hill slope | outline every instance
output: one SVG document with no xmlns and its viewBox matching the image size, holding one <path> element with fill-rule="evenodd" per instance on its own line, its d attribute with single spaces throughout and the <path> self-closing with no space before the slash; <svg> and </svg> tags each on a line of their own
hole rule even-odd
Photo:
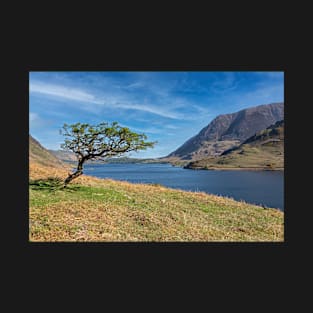
<svg viewBox="0 0 313 313">
<path fill-rule="evenodd" d="M 271 103 L 273 104 L 261 105 L 245 109 L 235 113 L 222 115 L 217 116 L 209 125 L 205 127 L 195 136 L 191 138 L 176 150 L 167 156 L 167 158 L 176 158 L 193 160 L 200 159 L 204 157 L 220 155 L 222 153 L 226 150 L 238 145 L 256 133 L 284 118 L 284 103 Z"/>
<path fill-rule="evenodd" d="M 70 151 L 58 150 L 48 150 L 48 151 L 60 160 L 64 162 L 77 162 L 77 159 L 74 153 Z"/>
<path fill-rule="evenodd" d="M 239 146 L 225 151 L 220 156 L 203 159 L 191 162 L 185 166 L 185 168 L 198 169 L 225 169 L 238 168 L 245 169 L 243 168 L 266 169 L 284 169 L 284 120 L 277 122 L 269 127 L 257 133 L 246 140 Z"/>
<path fill-rule="evenodd" d="M 29 136 L 29 158 L 30 162 L 34 162 L 46 166 L 58 167 L 63 166 L 63 163 L 46 149 L 36 140 L 30 135 Z"/>
<path fill-rule="evenodd" d="M 145 242 L 155 241 L 159 242 L 178 241 L 284 241 L 284 213 L 278 210 L 268 209 L 222 197 L 196 192 L 189 192 L 171 189 L 160 186 L 137 184 L 90 177 L 83 175 L 76 180 L 66 188 L 56 189 L 57 178 L 64 179 L 66 171 L 59 169 L 53 169 L 30 163 L 30 179 L 29 241 L 51 241 L 140 241 Z"/>
</svg>

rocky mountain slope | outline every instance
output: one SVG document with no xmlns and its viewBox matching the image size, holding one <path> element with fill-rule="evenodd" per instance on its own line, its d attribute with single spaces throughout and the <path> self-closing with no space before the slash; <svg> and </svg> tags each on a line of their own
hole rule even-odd
<svg viewBox="0 0 313 313">
<path fill-rule="evenodd" d="M 206 158 L 188 163 L 184 168 L 201 169 L 229 169 L 233 168 L 242 169 L 246 168 L 257 169 L 267 169 L 271 170 L 284 168 L 284 120 L 277 122 L 269 127 L 255 134 L 246 140 L 239 146 L 225 151 L 220 156 L 214 157 Z"/>
<path fill-rule="evenodd" d="M 176 158 L 184 160 L 197 160 L 205 157 L 221 155 L 226 150 L 230 149 L 237 146 L 256 133 L 283 119 L 284 119 L 284 103 L 270 103 L 272 104 L 261 105 L 242 110 L 234 113 L 221 115 L 218 116 L 198 133 L 197 135 L 191 138 L 176 150 L 167 156 L 167 158 Z"/>
</svg>

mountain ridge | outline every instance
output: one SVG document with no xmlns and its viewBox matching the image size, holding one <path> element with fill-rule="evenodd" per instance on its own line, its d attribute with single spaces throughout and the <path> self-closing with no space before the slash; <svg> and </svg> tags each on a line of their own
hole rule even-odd
<svg viewBox="0 0 313 313">
<path fill-rule="evenodd" d="M 264 104 L 247 108 L 233 113 L 219 115 L 210 122 L 206 127 L 202 128 L 198 134 L 190 138 L 182 145 L 174 151 L 165 157 L 166 158 L 176 157 L 185 160 L 201 159 L 205 156 L 216 156 L 233 147 L 237 146 L 256 133 L 284 118 L 284 102 L 275 102 L 277 103 Z"/>
<path fill-rule="evenodd" d="M 191 169 L 244 169 L 283 170 L 284 166 L 284 120 L 281 120 L 245 140 L 240 146 L 232 148 L 223 152 L 220 156 L 215 157 L 203 158 L 204 159 L 189 162 L 185 167 Z"/>
</svg>

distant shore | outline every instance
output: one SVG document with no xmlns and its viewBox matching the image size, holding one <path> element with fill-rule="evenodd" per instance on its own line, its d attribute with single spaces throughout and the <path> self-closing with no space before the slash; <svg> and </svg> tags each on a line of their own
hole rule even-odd
<svg viewBox="0 0 313 313">
<path fill-rule="evenodd" d="M 259 171 L 284 171 L 284 168 L 274 168 L 256 167 L 192 167 L 184 166 L 185 169 L 198 170 L 240 170 Z"/>
<path fill-rule="evenodd" d="M 198 170 L 238 170 L 259 171 L 284 171 L 284 167 L 275 167 L 271 168 L 263 167 L 218 167 L 214 166 L 210 167 L 205 166 L 201 167 L 194 166 L 189 166 L 188 163 L 183 163 L 179 164 L 178 162 L 164 161 L 159 161 L 161 162 L 156 161 L 148 162 L 147 161 L 143 162 L 129 162 L 125 161 L 127 162 L 88 162 L 88 164 L 113 164 L 111 163 L 120 164 L 128 164 L 132 163 L 141 164 L 145 163 L 146 164 L 171 164 L 172 166 L 181 167 L 185 169 Z M 76 166 L 76 162 L 66 160 L 65 163 L 71 165 Z"/>
</svg>

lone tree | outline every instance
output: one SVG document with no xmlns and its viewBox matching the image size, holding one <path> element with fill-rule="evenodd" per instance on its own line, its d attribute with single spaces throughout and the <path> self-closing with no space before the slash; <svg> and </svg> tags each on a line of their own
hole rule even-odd
<svg viewBox="0 0 313 313">
<path fill-rule="evenodd" d="M 64 187 L 74 179 L 83 174 L 83 164 L 88 160 L 103 160 L 109 157 L 122 155 L 127 152 L 133 151 L 144 150 L 150 147 L 153 147 L 156 142 L 149 142 L 145 141 L 148 137 L 144 134 L 138 134 L 129 130 L 129 128 L 119 126 L 117 122 L 113 122 L 110 126 L 106 121 L 97 125 L 92 125 L 81 123 L 71 124 L 73 125 L 64 124 L 62 129 L 60 131 L 61 134 L 65 136 L 65 143 L 61 145 L 62 149 L 74 152 L 77 158 L 78 162 L 76 171 L 68 175 L 64 182 Z"/>
</svg>

